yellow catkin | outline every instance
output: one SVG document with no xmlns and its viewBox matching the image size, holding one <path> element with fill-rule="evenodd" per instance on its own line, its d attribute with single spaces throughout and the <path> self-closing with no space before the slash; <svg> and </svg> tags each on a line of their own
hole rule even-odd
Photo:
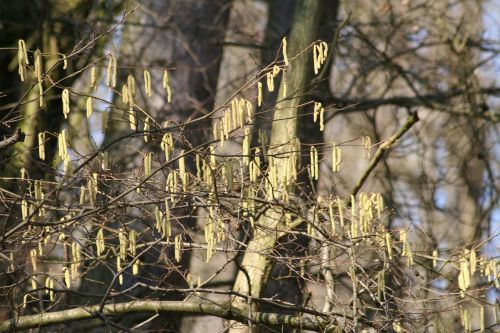
<svg viewBox="0 0 500 333">
<path fill-rule="evenodd" d="M 318 158 L 318 154 L 317 149 L 313 146 L 311 146 L 310 151 L 310 159 L 311 161 L 310 166 L 310 170 L 311 178 L 315 180 L 318 180 L 319 167 Z"/>
<path fill-rule="evenodd" d="M 243 145 L 242 143 L 243 149 L 243 163 L 248 166 L 250 162 L 250 140 L 251 142 L 250 135 L 250 129 L 247 127 L 245 127 L 244 132 Z"/>
<path fill-rule="evenodd" d="M 136 86 L 135 79 L 132 75 L 128 75 L 127 79 L 127 83 L 128 101 L 129 106 L 131 109 L 135 105 L 134 100 L 136 92 Z"/>
<path fill-rule="evenodd" d="M 87 118 L 90 118 L 93 112 L 93 101 L 91 96 L 90 95 L 87 99 L 86 104 L 86 114 Z"/>
<path fill-rule="evenodd" d="M 68 155 L 67 147 L 66 130 L 64 128 L 58 136 L 58 149 L 59 157 L 64 160 L 65 160 Z"/>
<path fill-rule="evenodd" d="M 391 261 L 393 257 L 392 244 L 392 239 L 390 233 L 386 232 L 385 235 L 385 243 L 387 251 L 388 257 Z"/>
<path fill-rule="evenodd" d="M 96 90 L 97 88 L 97 82 L 96 67 L 93 65 L 92 64 L 91 70 L 90 87 L 91 90 Z"/>
<path fill-rule="evenodd" d="M 171 134 L 170 133 L 166 133 L 163 137 L 160 145 L 165 154 L 165 158 L 167 162 L 168 161 L 173 151 L 173 138 Z"/>
<path fill-rule="evenodd" d="M 128 88 L 126 84 L 124 84 L 121 91 L 122 101 L 124 104 L 128 104 L 128 96 L 129 98 Z"/>
<path fill-rule="evenodd" d="M 320 132 L 324 130 L 324 108 L 320 102 L 315 102 L 314 106 L 313 119 L 316 124 L 317 121 L 319 117 Z"/>
<path fill-rule="evenodd" d="M 269 92 L 273 92 L 274 90 L 274 77 L 272 73 L 268 72 L 266 75 L 267 83 L 267 88 Z"/>
<path fill-rule="evenodd" d="M 438 251 L 436 250 L 434 250 L 432 254 L 433 266 L 434 268 L 437 267 L 437 263 Z"/>
<path fill-rule="evenodd" d="M 325 62 L 327 57 L 328 47 L 327 43 L 321 41 L 313 45 L 313 56 L 314 72 L 317 76 L 321 67 Z"/>
<path fill-rule="evenodd" d="M 135 113 L 133 109 L 131 107 L 129 110 L 129 121 L 130 129 L 134 131 L 137 130 L 137 123 Z"/>
<path fill-rule="evenodd" d="M 67 119 L 70 112 L 70 94 L 68 89 L 64 89 L 62 93 L 62 101 L 64 118 Z"/>
<path fill-rule="evenodd" d="M 117 71 L 116 60 L 112 54 L 109 54 L 109 59 L 107 69 L 107 78 L 106 83 L 109 89 L 116 87 L 116 75 Z"/>
<path fill-rule="evenodd" d="M 144 157 L 144 169 L 145 177 L 149 177 L 151 174 L 151 167 L 152 157 L 152 153 L 150 152 L 151 153 L 146 153 Z"/>
<path fill-rule="evenodd" d="M 179 262 L 181 261 L 181 256 L 182 240 L 182 236 L 183 235 L 179 234 L 175 236 L 174 243 L 174 250 L 175 248 L 174 254 L 176 261 Z"/>
<path fill-rule="evenodd" d="M 103 254 L 105 250 L 104 233 L 104 232 L 103 228 L 100 228 L 97 233 L 96 238 L 96 246 L 97 256 L 101 256 L 101 254 Z"/>
<path fill-rule="evenodd" d="M 263 86 L 261 82 L 259 81 L 257 84 L 258 96 L 257 101 L 258 99 L 258 104 L 256 104 L 260 107 L 262 105 L 263 95 Z"/>
<path fill-rule="evenodd" d="M 63 267 L 64 276 L 64 280 L 67 288 L 69 288 L 71 287 L 71 283 L 70 272 L 68 268 L 67 267 Z"/>
<path fill-rule="evenodd" d="M 163 234 L 167 241 L 167 244 L 170 238 L 172 233 L 171 226 L 170 213 L 170 209 L 166 198 L 165 200 L 165 210 L 164 217 L 162 220 L 162 226 Z"/>
<path fill-rule="evenodd" d="M 30 258 L 33 272 L 36 272 L 37 268 L 37 251 L 36 249 L 32 249 L 31 251 L 30 249 Z M 33 289 L 35 289 L 34 287 Z"/>
<path fill-rule="evenodd" d="M 477 257 L 476 253 L 474 249 L 471 249 L 470 253 L 469 253 L 470 271 L 471 276 L 476 272 L 477 266 Z"/>
<path fill-rule="evenodd" d="M 152 96 L 151 89 L 151 77 L 150 73 L 148 69 L 144 69 L 144 80 L 145 92 L 148 97 L 150 97 Z"/>
<path fill-rule="evenodd" d="M 41 51 L 37 49 L 34 56 L 35 60 L 34 68 L 35 72 L 35 76 L 38 82 L 39 80 L 39 83 L 42 79 L 43 72 L 42 61 L 42 56 Z"/>
<path fill-rule="evenodd" d="M 181 156 L 179 159 L 179 174 L 181 179 L 183 191 L 187 192 L 188 188 L 189 175 L 186 171 L 185 160 L 185 152 L 183 149 L 181 152 Z"/>
<path fill-rule="evenodd" d="M 137 234 L 135 230 L 130 230 L 129 233 L 129 247 L 128 249 L 131 255 L 134 256 L 136 255 L 137 247 Z"/>
<path fill-rule="evenodd" d="M 371 138 L 368 136 L 364 136 L 363 138 L 362 136 L 362 141 L 363 151 L 362 158 L 368 160 L 371 158 Z"/>
<path fill-rule="evenodd" d="M 338 197 L 336 198 L 337 204 L 338 213 L 339 217 L 339 221 L 342 228 L 344 227 L 344 204 L 342 199 Z"/>
<path fill-rule="evenodd" d="M 119 250 L 121 259 L 125 261 L 127 257 L 128 239 L 127 239 L 125 231 L 122 229 L 121 228 L 118 232 L 119 244 Z"/>
<path fill-rule="evenodd" d="M 38 147 L 39 157 L 41 160 L 45 160 L 45 132 L 41 132 L 39 133 L 38 134 Z"/>
<path fill-rule="evenodd" d="M 283 37 L 282 42 L 282 50 L 284 62 L 285 66 L 288 66 L 289 64 L 287 50 L 287 42 L 286 37 Z"/>
<path fill-rule="evenodd" d="M 22 218 L 24 220 L 27 218 L 28 214 L 28 205 L 27 201 L 23 199 L 21 202 L 21 206 Z"/>
<path fill-rule="evenodd" d="M 63 58 L 63 70 L 66 70 L 68 65 L 68 63 L 67 56 L 63 54 L 62 56 Z"/>
<path fill-rule="evenodd" d="M 147 115 L 144 121 L 144 127 L 143 131 L 144 133 L 143 137 L 145 142 L 148 142 L 149 137 L 150 125 L 150 119 Z"/>
<path fill-rule="evenodd" d="M 86 190 L 85 186 L 82 185 L 80 188 L 80 197 L 79 204 L 82 205 L 85 203 L 85 196 Z"/>
<path fill-rule="evenodd" d="M 26 48 L 25 41 L 21 39 L 18 43 L 18 72 L 22 81 L 23 83 L 26 77 L 26 67 L 29 63 L 27 52 Z"/>
<path fill-rule="evenodd" d="M 139 272 L 140 260 L 138 259 L 136 259 L 133 264 L 132 269 L 132 273 L 133 275 L 137 275 Z"/>
<path fill-rule="evenodd" d="M 167 95 L 167 102 L 170 103 L 171 103 L 172 99 L 172 94 L 170 86 L 168 71 L 164 69 L 163 74 L 162 86 L 165 91 L 166 91 Z"/>
<path fill-rule="evenodd" d="M 340 148 L 340 147 L 337 146 L 335 142 L 333 142 L 332 147 L 332 171 L 335 172 L 339 172 L 340 170 L 340 165 L 342 161 L 342 152 Z"/>
</svg>

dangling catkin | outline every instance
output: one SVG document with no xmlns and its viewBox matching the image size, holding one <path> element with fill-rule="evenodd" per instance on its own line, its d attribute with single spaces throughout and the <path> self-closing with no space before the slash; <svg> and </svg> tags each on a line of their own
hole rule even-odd
<svg viewBox="0 0 500 333">
<path fill-rule="evenodd" d="M 26 67 L 29 63 L 26 47 L 24 40 L 20 39 L 18 43 L 19 48 L 18 49 L 18 67 L 19 65 L 18 72 L 19 74 L 22 82 L 24 82 L 26 75 Z"/>
<path fill-rule="evenodd" d="M 144 69 L 144 79 L 145 91 L 147 96 L 150 97 L 152 96 L 151 91 L 151 77 L 150 73 L 148 69 Z"/>
<path fill-rule="evenodd" d="M 70 94 L 68 89 L 64 89 L 62 93 L 62 98 L 63 110 L 64 118 L 67 119 L 70 112 Z"/>
<path fill-rule="evenodd" d="M 107 68 L 107 80 L 106 82 L 109 90 L 110 89 L 116 87 L 116 75 L 117 71 L 116 64 L 116 60 L 112 54 L 109 54 L 109 60 Z"/>
<path fill-rule="evenodd" d="M 93 103 L 92 98 L 90 95 L 87 99 L 86 104 L 86 113 L 87 119 L 90 118 L 93 112 Z"/>
<path fill-rule="evenodd" d="M 167 102 L 170 103 L 171 103 L 172 99 L 172 95 L 170 86 L 169 77 L 167 70 L 164 70 L 163 73 L 163 89 L 166 91 L 167 95 Z"/>
</svg>

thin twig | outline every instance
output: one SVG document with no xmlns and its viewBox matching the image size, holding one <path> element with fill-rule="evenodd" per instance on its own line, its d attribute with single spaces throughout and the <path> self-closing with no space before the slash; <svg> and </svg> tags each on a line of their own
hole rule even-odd
<svg viewBox="0 0 500 333">
<path fill-rule="evenodd" d="M 385 142 L 379 147 L 374 157 L 371 161 L 368 167 L 365 171 L 352 190 L 351 195 L 355 196 L 358 192 L 366 180 L 378 163 L 382 158 L 385 151 L 392 147 L 393 144 L 404 134 L 411 129 L 411 127 L 419 121 L 418 113 L 415 111 L 410 114 L 410 115 L 405 122 L 402 127 Z"/>
</svg>

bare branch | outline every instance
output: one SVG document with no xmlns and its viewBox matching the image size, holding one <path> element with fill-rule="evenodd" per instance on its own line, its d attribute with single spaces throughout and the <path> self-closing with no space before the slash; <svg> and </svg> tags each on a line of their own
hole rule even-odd
<svg viewBox="0 0 500 333">
<path fill-rule="evenodd" d="M 0 142 L 0 150 L 3 150 L 14 144 L 18 142 L 23 142 L 25 137 L 25 134 L 19 129 L 21 128 L 17 128 L 14 134 L 7 138 L 1 141 Z"/>
<path fill-rule="evenodd" d="M 385 142 L 379 147 L 374 157 L 365 171 L 354 187 L 351 192 L 354 197 L 358 192 L 367 178 L 378 163 L 382 158 L 385 151 L 392 147 L 393 144 L 403 135 L 415 124 L 419 121 L 419 117 L 416 111 L 409 116 L 403 126 Z"/>
<path fill-rule="evenodd" d="M 115 316 L 133 313 L 174 313 L 208 315 L 229 319 L 244 323 L 248 321 L 248 314 L 232 307 L 228 304 L 214 304 L 195 302 L 171 301 L 151 301 L 134 301 L 130 302 L 104 305 L 102 314 L 106 316 Z M 0 332 L 11 332 L 52 325 L 99 317 L 99 305 L 81 307 L 67 310 L 24 316 L 17 318 L 0 322 Z M 286 315 L 274 313 L 252 312 L 250 320 L 255 323 L 273 326 L 284 326 L 294 328 L 298 328 L 320 332 L 326 332 L 337 328 L 331 325 L 331 321 L 312 317 L 306 317 Z"/>
</svg>

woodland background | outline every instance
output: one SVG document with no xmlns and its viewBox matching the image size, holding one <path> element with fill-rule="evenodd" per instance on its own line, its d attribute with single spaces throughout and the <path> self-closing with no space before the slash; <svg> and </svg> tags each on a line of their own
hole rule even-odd
<svg viewBox="0 0 500 333">
<path fill-rule="evenodd" d="M 256 111 L 252 128 L 252 146 L 265 149 L 274 131 L 274 109 L 280 102 L 280 75 L 274 92 L 264 93 L 263 107 L 257 107 L 256 90 L 241 89 L 276 63 L 282 64 L 283 36 L 288 38 L 291 71 L 296 50 L 312 54 L 311 44 L 321 39 L 328 44 L 328 57 L 316 76 L 310 62 L 296 89 L 290 81 L 291 102 L 297 111 L 297 136 L 302 144 L 302 172 L 294 195 L 308 208 L 329 197 L 349 198 L 379 147 L 395 134 L 416 111 L 419 119 L 382 157 L 358 191 L 381 193 L 386 208 L 377 222 L 398 240 L 400 230 L 406 230 L 417 262 L 410 269 L 405 260 L 391 262 L 384 274 L 388 297 L 380 303 L 373 299 L 378 288 L 352 287 L 353 273 L 369 286 L 381 269 L 373 253 L 385 248 L 374 244 L 357 246 L 356 269 L 350 263 L 348 247 L 327 253 L 328 264 L 321 261 L 325 239 L 306 236 L 305 227 L 281 240 L 268 256 L 272 271 L 257 298 L 259 311 L 295 316 L 309 309 L 325 313 L 347 331 L 451 332 L 464 330 L 464 308 L 471 319 L 470 330 L 497 330 L 498 276 L 496 272 L 500 229 L 500 83 L 500 2 L 496 0 L 337 1 L 303 0 L 171 0 L 119 1 L 39 0 L 0 2 L 0 139 L 4 139 L 0 152 L 0 320 L 88 305 L 138 300 L 166 300 L 221 304 L 229 299 L 246 250 L 237 244 L 249 242 L 248 222 L 233 216 L 224 220 L 232 236 L 220 243 L 214 257 L 206 264 L 206 246 L 202 225 L 207 213 L 201 208 L 209 200 L 200 189 L 179 196 L 171 237 L 181 234 L 184 245 L 180 262 L 175 262 L 173 245 L 147 247 L 141 258 L 141 273 L 118 286 L 115 270 L 91 251 L 100 223 L 109 223 L 109 243 L 117 246 L 120 225 L 136 230 L 145 246 L 157 238 L 149 231 L 155 223 L 153 204 L 163 205 L 165 174 L 141 194 L 133 191 L 115 204 L 113 199 L 132 188 L 142 176 L 144 154 L 151 150 L 156 167 L 160 166 L 162 128 L 175 127 L 175 156 L 194 147 L 205 147 L 213 140 L 212 125 L 235 94 L 251 101 Z M 235 323 L 218 317 L 174 311 L 108 317 L 97 311 L 94 319 L 81 322 L 67 322 L 37 331 L 224 332 Z M 61 270 L 68 251 L 58 248 L 38 259 L 38 275 L 33 275 L 29 253 L 55 231 L 43 228 L 71 212 L 83 217 L 67 228 L 66 237 L 77 239 L 87 260 L 78 267 L 81 278 L 70 288 L 64 288 Z M 20 226 L 22 200 L 29 197 L 36 180 L 45 180 L 50 217 L 28 230 L 29 223 Z M 461 298 L 457 278 L 463 251 L 475 250 L 484 271 L 487 260 L 495 261 L 492 279 L 475 275 L 470 292 Z M 43 53 L 44 102 L 40 106 L 34 77 L 21 82 L 18 72 L 18 40 L 24 39 L 32 67 L 36 48 Z M 151 132 L 143 133 L 144 116 L 138 115 L 139 130 L 130 130 L 128 108 L 122 101 L 121 88 L 130 74 L 137 79 L 135 102 L 152 119 Z M 96 172 L 102 185 L 98 212 L 78 204 L 78 189 Z M 76 181 L 66 187 L 56 136 L 65 128 L 70 147 L 70 158 Z M 238 161 L 242 150 L 242 131 L 236 131 L 231 139 L 216 148 L 218 162 Z M 319 151 L 319 174 L 316 180 L 308 177 L 309 149 L 313 145 Z M 224 206 L 236 206 L 247 185 L 235 181 L 228 193 Z M 111 90 L 106 85 L 106 74 L 110 53 L 117 61 L 117 87 Z M 325 106 L 324 131 L 313 120 L 313 100 Z M 249 323 L 252 330 L 301 331 L 298 327 Z M 340 172 L 332 172 L 332 141 L 342 148 Z M 56 301 L 49 301 L 44 289 L 45 273 L 54 277 Z M 61 96 L 64 87 L 71 90 L 71 112 L 65 120 Z M 144 69 L 150 70 L 152 97 L 148 97 L 142 86 Z M 163 71 L 168 70 L 172 99 L 169 104 L 162 83 Z M 45 160 L 39 159 L 39 132 L 46 132 Z M 293 26 L 305 36 L 305 42 L 294 49 Z M 94 114 L 86 118 L 86 95 L 94 98 Z M 89 90 L 91 66 L 97 68 L 97 86 Z M 187 170 L 196 175 L 195 155 L 186 158 Z M 439 257 L 450 259 L 434 268 L 432 261 L 436 249 Z M 37 276 L 39 288 L 31 289 L 30 276 Z M 239 174 L 238 165 L 224 171 Z M 282 123 L 281 132 L 295 131 Z M 196 283 L 203 291 L 190 290 Z M 344 242 L 335 238 L 329 245 Z M 16 128 L 24 134 L 16 138 Z"/>
</svg>

